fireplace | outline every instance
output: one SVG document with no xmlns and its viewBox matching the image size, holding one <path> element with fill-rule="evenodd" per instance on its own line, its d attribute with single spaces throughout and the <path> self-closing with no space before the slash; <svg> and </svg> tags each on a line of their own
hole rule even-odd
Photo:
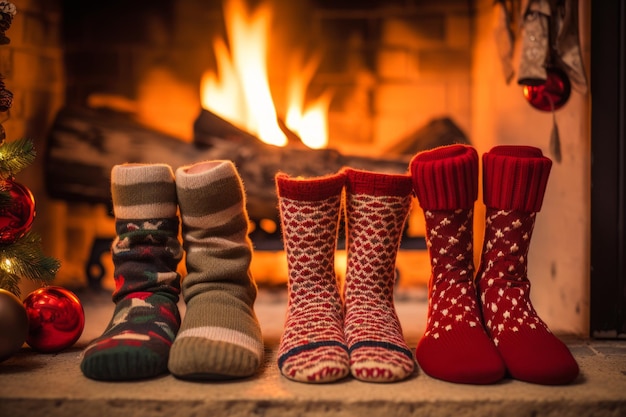
<svg viewBox="0 0 626 417">
<path fill-rule="evenodd" d="M 498 144 L 526 144 L 540 147 L 548 154 L 552 115 L 532 108 L 524 99 L 520 86 L 504 81 L 493 38 L 493 2 L 485 0 L 407 1 L 313 1 L 307 2 L 274 1 L 273 51 L 268 78 L 278 98 L 286 96 L 286 58 L 300 53 L 318 62 L 306 92 L 310 102 L 330 92 L 327 116 L 328 148 L 352 157 L 384 160 L 392 151 L 406 154 L 449 141 L 468 141 L 481 153 Z M 6 127 L 10 138 L 23 135 L 35 138 L 41 164 L 21 174 L 38 199 L 38 219 L 34 224 L 42 236 L 46 251 L 63 262 L 57 281 L 72 288 L 88 285 L 87 274 L 98 275 L 101 271 L 86 271 L 87 266 L 101 262 L 108 271 L 112 266 L 105 252 L 114 229 L 108 205 L 86 199 L 61 196 L 63 189 L 50 193 L 49 175 L 44 162 L 55 120 L 62 110 L 75 107 L 113 110 L 149 131 L 191 145 L 201 106 L 200 92 L 203 74 L 218 67 L 213 40 L 226 36 L 221 1 L 175 0 L 87 2 L 56 0 L 38 6 L 15 0 L 19 15 L 9 35 L 12 39 L 10 52 L 2 51 L 2 72 L 15 95 L 15 108 Z M 589 223 L 587 219 L 589 179 L 589 96 L 575 91 L 566 106 L 554 113 L 561 133 L 563 160 L 554 166 L 542 212 L 538 218 L 530 258 L 530 271 L 535 305 L 554 330 L 582 334 L 588 333 Z M 428 258 L 423 248 L 409 245 L 399 255 L 402 285 L 425 286 L 428 279 Z M 580 1 L 582 45 L 585 58 L 589 58 L 589 0 Z M 259 250 L 255 260 L 259 269 L 271 264 L 279 276 L 287 277 L 273 250 Z M 421 214 L 416 202 L 410 219 L 406 242 L 423 237 Z M 480 248 L 483 208 L 477 203 L 475 237 Z M 94 244 L 104 248 L 104 254 L 90 263 Z M 277 116 L 285 116 L 285 104 L 277 99 Z M 424 133 L 441 141 L 425 144 Z M 261 284 L 275 285 L 257 273 Z M 272 225 L 256 226 L 271 233 Z"/>
<path fill-rule="evenodd" d="M 74 202 L 105 204 L 111 200 L 108 194 L 108 171 L 113 163 L 161 161 L 176 165 L 203 159 L 231 159 L 238 165 L 246 187 L 253 230 L 251 235 L 257 252 L 252 269 L 259 265 L 284 265 L 284 255 L 264 251 L 280 245 L 273 176 L 278 171 L 307 176 L 330 174 L 345 166 L 384 172 L 406 172 L 411 155 L 420 150 L 450 143 L 469 143 L 466 132 L 469 126 L 469 44 L 470 10 L 466 2 L 456 1 L 428 7 L 380 4 L 335 6 L 325 2 L 298 3 L 283 1 L 251 2 L 234 0 L 207 2 L 141 2 L 123 6 L 115 2 L 103 4 L 97 13 L 79 4 L 63 5 L 63 29 L 68 98 L 48 140 L 46 187 L 52 197 Z M 412 257 L 425 257 L 421 213 L 415 209 L 403 240 L 403 249 L 420 251 Z M 104 269 L 99 265 L 100 251 L 107 247 L 107 236 L 94 236 L 87 269 L 88 277 L 99 279 Z M 424 284 L 428 277 L 427 262 L 413 262 L 401 271 L 402 282 Z M 254 273 L 260 283 L 285 281 L 284 271 L 262 266 Z M 107 117 L 107 110 L 130 117 L 140 125 L 126 127 L 121 117 Z M 128 147 L 112 141 L 124 134 L 130 135 Z M 67 109 L 77 107 L 105 110 L 97 114 Z M 428 95 L 439 99 L 426 102 L 414 98 Z M 234 73 L 238 75 L 237 86 L 228 85 Z M 97 127 L 99 134 L 91 137 L 89 131 Z M 129 150 L 138 141 L 137 155 Z M 66 137 L 75 128 L 76 138 Z M 256 114 L 272 107 L 272 113 Z M 113 126 L 104 134 L 104 125 Z"/>
</svg>

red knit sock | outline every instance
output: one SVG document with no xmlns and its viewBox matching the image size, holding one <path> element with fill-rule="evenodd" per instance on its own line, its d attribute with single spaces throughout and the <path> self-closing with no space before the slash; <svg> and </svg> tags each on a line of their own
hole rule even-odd
<svg viewBox="0 0 626 417">
<path fill-rule="evenodd" d="M 345 333 L 350 355 L 351 374 L 358 379 L 371 382 L 387 382 L 403 380 L 412 374 L 415 368 L 414 356 L 406 343 L 394 305 L 394 291 L 396 259 L 402 233 L 411 203 L 411 177 L 407 175 L 393 175 L 346 169 L 346 220 L 348 237 L 347 252 L 348 260 L 344 290 L 345 308 Z"/>
<path fill-rule="evenodd" d="M 541 209 L 552 161 L 542 155 L 540 149 L 524 146 L 500 146 L 483 155 L 484 177 L 484 201 L 487 207 L 484 246 L 477 281 L 481 297 L 483 314 L 488 331 L 501 354 L 512 377 L 524 381 L 541 384 L 565 384 L 575 380 L 579 371 L 578 366 L 565 344 L 552 334 L 545 323 L 539 318 L 530 300 L 530 283 L 527 277 L 527 257 L 536 214 Z"/>
<path fill-rule="evenodd" d="M 473 148 L 461 145 L 452 145 L 417 154 L 410 163 L 415 191 L 425 215 L 427 244 L 431 261 L 431 276 L 429 284 L 429 306 L 426 330 L 416 349 L 417 360 L 424 372 L 435 378 L 458 383 L 486 384 L 495 382 L 504 377 L 505 367 L 497 350 L 484 329 L 474 283 L 473 246 L 473 206 L 477 198 L 478 176 L 478 156 Z"/>
<path fill-rule="evenodd" d="M 286 320 L 278 351 L 278 365 L 282 374 L 292 380 L 315 383 L 335 381 L 349 375 L 349 358 L 343 330 L 343 309 L 334 268 L 334 263 L 342 192 L 346 177 L 342 174 L 322 178 L 305 180 L 292 179 L 283 174 L 277 174 L 276 179 L 283 238 L 288 264 L 288 303 Z"/>
</svg>

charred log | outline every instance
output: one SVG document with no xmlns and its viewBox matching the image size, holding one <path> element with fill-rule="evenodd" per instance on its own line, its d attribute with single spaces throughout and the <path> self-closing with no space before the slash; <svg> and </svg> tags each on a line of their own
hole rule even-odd
<svg viewBox="0 0 626 417">
<path fill-rule="evenodd" d="M 125 114 L 84 108 L 65 108 L 59 112 L 54 122 L 49 136 L 45 162 L 46 188 L 51 197 L 71 201 L 110 204 L 110 172 L 113 165 L 125 163 L 167 163 L 174 168 L 205 160 L 232 160 L 238 168 L 246 190 L 249 216 L 253 219 L 278 218 L 274 179 L 276 172 L 284 172 L 290 175 L 312 177 L 331 174 L 346 166 L 366 170 L 390 173 L 407 173 L 409 155 L 402 155 L 391 159 L 343 155 L 334 149 L 312 150 L 297 146 L 277 147 L 266 144 L 210 112 L 202 110 L 194 125 L 194 142 L 190 143 L 143 126 Z"/>
<path fill-rule="evenodd" d="M 435 148 L 441 146 L 455 144 L 462 144 L 471 145 L 470 141 L 463 131 L 457 126 L 451 118 L 447 117 L 443 117 L 433 119 L 423 126 L 402 138 L 386 150 L 390 154 L 415 154 L 422 151 Z"/>
</svg>

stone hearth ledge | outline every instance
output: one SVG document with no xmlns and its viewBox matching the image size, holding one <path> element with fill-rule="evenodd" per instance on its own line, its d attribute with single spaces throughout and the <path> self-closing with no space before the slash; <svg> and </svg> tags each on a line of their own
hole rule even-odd
<svg viewBox="0 0 626 417">
<path fill-rule="evenodd" d="M 265 332 L 267 350 L 265 365 L 256 376 L 245 380 L 212 382 L 191 382 L 179 380 L 170 375 L 139 382 L 99 382 L 85 378 L 79 368 L 82 350 L 91 338 L 98 336 L 111 316 L 112 304 L 91 300 L 85 304 L 87 329 L 75 346 L 56 354 L 39 354 L 26 347 L 0 364 L 0 416 L 5 417 L 108 417 L 251 416 L 304 417 L 323 416 L 352 417 L 373 416 L 396 417 L 427 416 L 439 417 L 514 416 L 535 417 L 626 416 L 626 341 L 602 341 L 563 336 L 581 366 L 581 376 L 569 386 L 541 386 L 508 379 L 494 385 L 480 386 L 453 384 L 434 379 L 419 370 L 407 381 L 388 384 L 366 383 L 350 378 L 332 384 L 316 385 L 293 382 L 281 376 L 276 365 L 276 353 L 285 309 L 284 294 L 261 296 L 256 309 Z M 423 329 L 424 300 L 409 296 L 395 301 L 410 345 L 413 349 Z M 420 326 L 408 325 L 419 320 Z"/>
</svg>

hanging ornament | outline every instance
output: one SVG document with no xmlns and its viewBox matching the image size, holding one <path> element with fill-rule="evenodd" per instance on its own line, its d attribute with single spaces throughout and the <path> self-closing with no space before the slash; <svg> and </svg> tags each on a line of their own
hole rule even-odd
<svg viewBox="0 0 626 417">
<path fill-rule="evenodd" d="M 28 334 L 28 319 L 26 311 L 20 299 L 12 293 L 0 288 L 0 362 L 6 360 L 18 351 L 22 346 Z"/>
<path fill-rule="evenodd" d="M 84 328 L 84 311 L 81 303 L 74 293 L 64 288 L 57 286 L 48 286 L 36 290 L 27 296 L 24 302 L 29 321 L 29 329 L 26 343 L 35 350 L 45 353 L 51 353 L 60 351 L 73 345 L 80 337 Z"/>
<path fill-rule="evenodd" d="M 571 84 L 567 76 L 563 71 L 556 67 L 549 67 L 547 70 L 547 77 L 545 83 L 537 85 L 524 85 L 523 90 L 524 96 L 531 106 L 539 110 L 548 112 L 560 109 L 569 99 L 571 91 Z"/>
<path fill-rule="evenodd" d="M 10 43 L 10 38 L 6 37 L 5 33 L 10 27 L 14 17 L 16 13 L 16 9 L 15 5 L 7 1 L 0 1 L 0 45 L 2 45 Z"/>
<path fill-rule="evenodd" d="M 5 88 L 5 85 L 0 75 L 0 112 L 4 113 L 9 111 L 12 105 L 13 96 L 12 92 Z"/>
<path fill-rule="evenodd" d="M 550 66 L 547 70 L 547 78 L 545 83 L 533 86 L 529 85 L 524 86 L 523 91 L 524 96 L 529 103 L 535 108 L 542 111 L 548 111 L 552 112 L 552 128 L 549 146 L 551 155 L 558 164 L 562 161 L 560 138 L 555 112 L 567 103 L 569 99 L 571 91 L 571 84 L 567 75 L 562 70 L 555 66 Z"/>
<path fill-rule="evenodd" d="M 30 190 L 26 187 L 12 180 L 5 180 L 0 183 L 0 188 L 9 194 L 11 199 L 10 203 L 4 206 L 0 206 L 0 243 L 9 243 L 13 242 L 21 237 L 30 230 L 35 216 L 35 200 Z"/>
</svg>

